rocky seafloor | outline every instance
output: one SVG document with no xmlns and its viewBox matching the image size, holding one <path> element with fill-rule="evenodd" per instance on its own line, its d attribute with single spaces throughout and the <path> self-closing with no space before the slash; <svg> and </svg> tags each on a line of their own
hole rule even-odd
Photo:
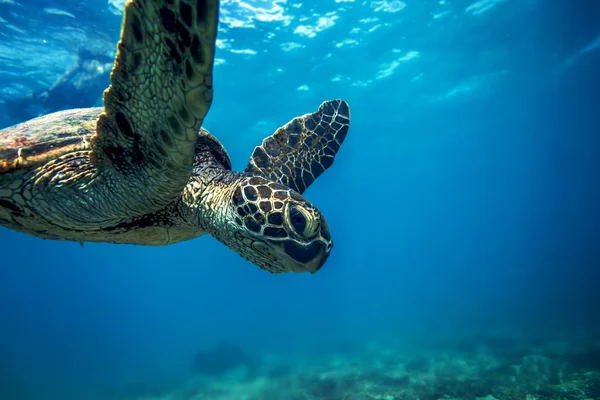
<svg viewBox="0 0 600 400">
<path fill-rule="evenodd" d="M 537 343 L 533 341 L 522 342 L 486 337 L 455 342 L 450 346 L 430 346 L 427 350 L 403 349 L 378 345 L 348 346 L 325 355 L 300 357 L 264 356 L 258 361 L 251 361 L 242 350 L 231 346 L 209 350 L 196 358 L 196 373 L 181 387 L 168 390 L 157 390 L 145 393 L 129 393 L 130 400 L 358 400 L 573 400 L 600 399 L 600 342 L 557 342 Z"/>
</svg>

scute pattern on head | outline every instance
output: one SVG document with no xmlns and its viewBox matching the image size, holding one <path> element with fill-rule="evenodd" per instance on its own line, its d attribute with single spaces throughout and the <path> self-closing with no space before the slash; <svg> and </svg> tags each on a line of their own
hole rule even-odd
<svg viewBox="0 0 600 400">
<path fill-rule="evenodd" d="M 325 262 L 333 246 L 327 222 L 319 210 L 301 195 L 324 171 L 332 165 L 335 157 L 346 137 L 349 129 L 350 113 L 348 104 L 342 100 L 325 101 L 317 111 L 294 119 L 264 140 L 261 145 L 256 147 L 239 185 L 232 192 L 232 210 L 227 219 L 232 225 L 234 240 L 222 240 L 243 256 L 263 268 L 272 272 L 307 271 L 314 273 L 320 269 Z"/>
<path fill-rule="evenodd" d="M 234 212 L 230 219 L 236 226 L 237 243 L 227 243 L 246 258 L 263 268 L 272 272 L 289 272 L 289 267 L 296 271 L 308 270 L 314 273 L 318 270 L 326 258 L 332 246 L 330 233 L 325 219 L 317 209 L 293 189 L 259 176 L 246 175 L 237 185 L 231 197 Z"/>
<path fill-rule="evenodd" d="M 268 181 L 262 177 L 256 177 L 247 178 L 241 182 L 234 192 L 233 196 L 233 200 L 237 208 L 237 215 L 235 222 L 239 225 L 244 226 L 251 231 L 260 234 L 265 234 L 265 228 L 276 228 L 270 225 L 271 216 L 274 211 L 274 198 L 276 193 L 281 193 L 280 196 L 284 198 L 290 197 L 288 193 L 289 189 Z M 279 191 L 275 190 L 283 188 L 287 192 Z"/>
<path fill-rule="evenodd" d="M 127 0 L 121 37 L 109 88 L 104 94 L 105 109 L 73 110 L 55 114 L 0 132 L 0 207 L 0 223 L 4 226 L 43 238 L 84 242 L 89 241 L 151 245 L 164 245 L 190 239 L 208 233 L 262 268 L 271 272 L 316 272 L 323 266 L 333 246 L 328 226 L 321 212 L 300 194 L 331 165 L 348 131 L 349 107 L 340 99 L 323 103 L 317 112 L 293 120 L 257 147 L 245 173 L 231 171 L 231 161 L 222 145 L 200 126 L 212 102 L 212 73 L 218 18 L 218 0 Z"/>
</svg>

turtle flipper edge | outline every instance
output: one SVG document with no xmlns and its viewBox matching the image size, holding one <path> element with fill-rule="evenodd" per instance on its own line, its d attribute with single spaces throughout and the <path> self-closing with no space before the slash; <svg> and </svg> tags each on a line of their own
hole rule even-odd
<svg viewBox="0 0 600 400">
<path fill-rule="evenodd" d="M 104 111 L 97 120 L 97 133 L 92 137 L 90 161 L 102 171 L 115 170 L 120 176 L 129 176 L 143 192 L 139 197 L 145 199 L 147 208 L 158 208 L 174 200 L 181 192 L 190 177 L 198 132 L 212 102 L 212 75 L 218 19 L 219 0 L 127 0 L 120 39 L 111 78 L 111 85 L 104 93 Z"/>
<path fill-rule="evenodd" d="M 316 112 L 295 118 L 272 135 L 263 140 L 262 144 L 255 148 L 245 172 L 259 174 L 302 193 L 327 169 L 333 164 L 334 158 L 347 135 L 350 122 L 350 113 L 348 104 L 344 101 L 339 99 L 324 102 Z"/>
</svg>

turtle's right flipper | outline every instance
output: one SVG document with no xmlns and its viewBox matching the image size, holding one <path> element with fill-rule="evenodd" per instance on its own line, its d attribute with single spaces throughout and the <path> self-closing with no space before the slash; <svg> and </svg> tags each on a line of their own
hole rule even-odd
<svg viewBox="0 0 600 400">
<path fill-rule="evenodd" d="M 272 135 L 263 140 L 262 144 L 255 148 L 245 172 L 259 174 L 302 193 L 328 168 L 332 165 L 334 158 L 347 135 L 350 121 L 349 105 L 344 100 L 331 100 L 323 103 L 316 112 L 295 118 Z"/>
<path fill-rule="evenodd" d="M 217 29 L 219 0 L 127 0 L 120 39 L 111 78 L 111 85 L 104 93 L 104 111 L 98 119 L 97 130 L 91 141 L 91 162 L 102 172 L 117 171 L 114 175 L 124 187 L 120 189 L 121 197 L 138 197 L 136 209 L 148 212 L 172 202 L 181 192 L 190 177 L 198 132 L 212 102 L 212 76 Z"/>
</svg>

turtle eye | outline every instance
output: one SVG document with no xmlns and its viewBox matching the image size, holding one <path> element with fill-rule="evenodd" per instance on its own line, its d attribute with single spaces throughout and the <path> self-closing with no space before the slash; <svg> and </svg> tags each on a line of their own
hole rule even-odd
<svg viewBox="0 0 600 400">
<path fill-rule="evenodd" d="M 306 229 L 307 224 L 307 220 L 304 214 L 295 206 L 290 206 L 289 216 L 291 224 L 295 230 L 299 233 L 304 233 Z"/>
<path fill-rule="evenodd" d="M 288 209 L 288 223 L 294 230 L 297 234 L 307 239 L 313 238 L 318 232 L 319 225 L 311 213 L 301 206 L 295 204 L 291 204 Z"/>
</svg>

